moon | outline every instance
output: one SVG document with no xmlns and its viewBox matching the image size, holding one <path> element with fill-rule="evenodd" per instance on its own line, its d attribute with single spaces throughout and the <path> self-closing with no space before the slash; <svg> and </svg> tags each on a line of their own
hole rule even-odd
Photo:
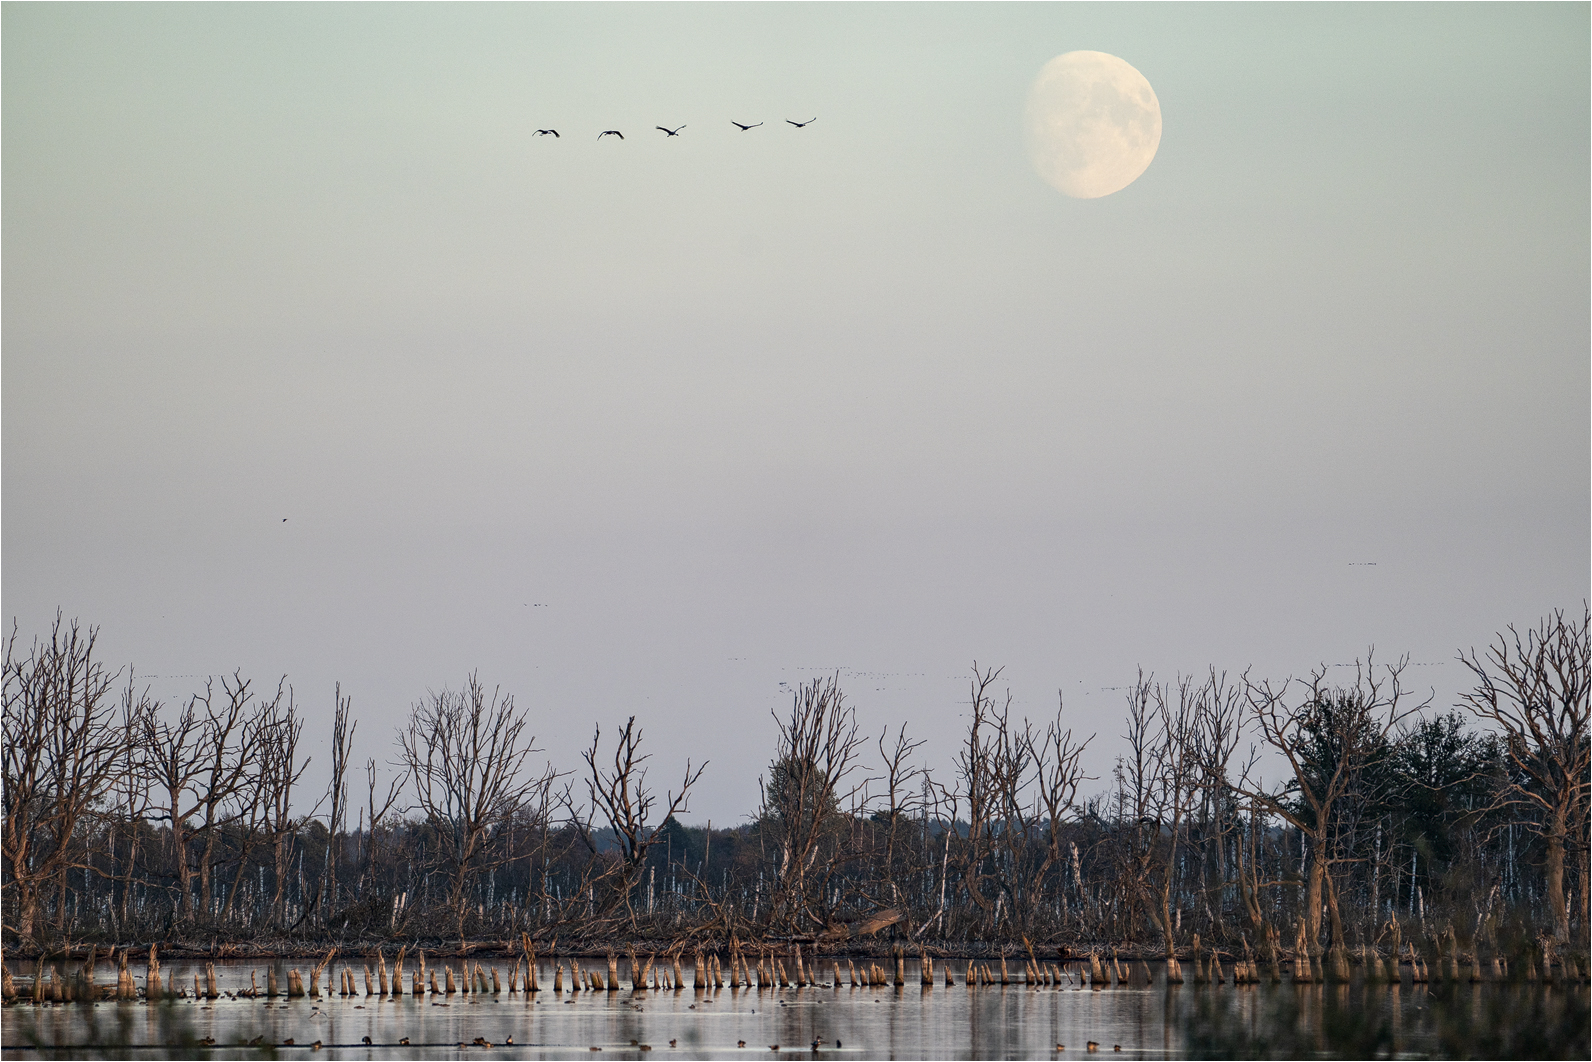
<svg viewBox="0 0 1592 1062">
<path fill-rule="evenodd" d="M 1075 198 L 1098 198 L 1117 192 L 1139 178 L 1154 158 L 1161 138 L 1162 120 L 1159 102 L 1148 80 L 1135 68 L 1117 56 L 1095 51 L 1073 51 L 1052 58 L 1040 71 L 1029 91 L 1025 116 L 1025 130 L 1028 154 L 1040 177 L 1062 193 Z"/>
</svg>

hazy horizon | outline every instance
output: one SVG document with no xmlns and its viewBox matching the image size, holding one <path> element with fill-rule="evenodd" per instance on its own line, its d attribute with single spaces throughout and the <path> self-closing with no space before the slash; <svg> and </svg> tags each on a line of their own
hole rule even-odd
<svg viewBox="0 0 1592 1062">
<path fill-rule="evenodd" d="M 235 668 L 268 689 L 285 673 L 308 717 L 309 787 L 324 787 L 334 682 L 354 701 L 357 761 L 392 759 L 391 733 L 428 689 L 457 688 L 470 672 L 514 695 L 553 762 L 573 770 L 593 731 L 638 716 L 660 792 L 692 761 L 711 761 L 684 819 L 726 825 L 750 815 L 791 685 L 836 671 L 865 731 L 906 722 L 947 782 L 972 663 L 1005 668 L 1018 714 L 1048 718 L 1061 692 L 1075 734 L 1099 733 L 1086 764 L 1104 790 L 1135 672 L 1294 675 L 1377 651 L 1446 709 L 1469 684 L 1454 654 L 1561 608 L 1579 614 L 1592 580 L 1588 29 L 1586 5 L 4 5 L 3 606 L 29 641 L 57 612 L 101 627 L 104 660 L 134 666 L 169 704 Z M 1132 185 L 1098 200 L 1067 199 L 1039 180 L 1023 154 L 1023 99 L 1044 62 L 1080 48 L 1121 56 L 1153 85 L 1165 120 L 1157 157 Z"/>
</svg>

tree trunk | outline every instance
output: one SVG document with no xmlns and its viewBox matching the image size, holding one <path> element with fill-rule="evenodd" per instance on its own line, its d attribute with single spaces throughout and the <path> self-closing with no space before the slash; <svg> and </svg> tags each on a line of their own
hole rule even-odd
<svg viewBox="0 0 1592 1062">
<path fill-rule="evenodd" d="M 1330 946 L 1334 948 L 1341 948 L 1346 945 L 1340 912 L 1338 888 L 1335 877 L 1330 873 L 1323 873 L 1331 934 Z"/>
<path fill-rule="evenodd" d="M 1321 925 L 1323 886 L 1325 874 L 1325 866 L 1319 855 L 1323 846 L 1318 838 L 1312 838 L 1307 875 L 1304 920 L 1307 935 L 1306 944 L 1309 956 L 1313 958 L 1319 955 L 1319 941 Z"/>
<path fill-rule="evenodd" d="M 1562 803 L 1553 818 L 1547 836 L 1547 856 L 1545 870 L 1547 901 L 1553 912 L 1556 938 L 1560 943 L 1569 941 L 1569 917 L 1563 886 L 1565 854 L 1565 838 L 1564 811 Z"/>
<path fill-rule="evenodd" d="M 192 882 L 193 872 L 187 857 L 188 838 L 185 831 L 177 825 L 174 815 L 173 820 L 172 838 L 180 886 L 179 915 L 181 920 L 192 921 L 194 913 L 192 895 Z"/>
</svg>

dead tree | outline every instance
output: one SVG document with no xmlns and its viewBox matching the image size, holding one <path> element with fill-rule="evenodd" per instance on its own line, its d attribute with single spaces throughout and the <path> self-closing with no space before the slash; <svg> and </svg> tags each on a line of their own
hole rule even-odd
<svg viewBox="0 0 1592 1062">
<path fill-rule="evenodd" d="M 170 824 L 170 837 L 179 885 L 178 917 L 188 922 L 194 918 L 194 868 L 190 849 L 195 840 L 203 840 L 198 869 L 208 914 L 211 858 L 218 828 L 236 819 L 243 809 L 233 805 L 234 799 L 251 779 L 261 744 L 252 739 L 258 721 L 250 722 L 246 709 L 253 696 L 246 681 L 238 673 L 222 679 L 219 699 L 213 680 L 207 680 L 204 694 L 193 696 L 171 723 L 150 712 L 143 715 L 141 739 L 143 762 L 153 787 L 151 811 Z"/>
<path fill-rule="evenodd" d="M 125 736 L 117 718 L 115 701 L 107 697 L 116 678 L 94 658 L 97 628 L 80 631 L 76 622 L 66 623 L 58 613 L 48 640 L 36 641 L 26 657 L 17 655 L 15 625 L 6 645 L 3 686 L 3 831 L 1 835 L 7 889 L 15 898 L 15 931 L 23 940 L 37 941 L 39 905 L 50 886 L 65 890 L 67 872 L 80 864 L 76 852 L 80 826 L 108 793 L 119 772 Z M 65 904 L 57 905 L 64 918 Z"/>
<path fill-rule="evenodd" d="M 1227 938 L 1223 894 L 1233 880 L 1228 858 L 1228 836 L 1242 830 L 1237 800 L 1231 788 L 1230 765 L 1243 731 L 1244 691 L 1228 683 L 1226 674 L 1211 669 L 1196 696 L 1191 734 L 1196 775 L 1193 784 L 1199 797 L 1189 826 L 1203 849 L 1202 872 L 1206 908 L 1218 940 Z M 1261 925 L 1254 926 L 1257 933 L 1264 935 Z"/>
<path fill-rule="evenodd" d="M 779 859 L 774 882 L 774 919 L 791 929 L 802 930 L 827 924 L 821 886 L 826 873 L 814 872 L 828 836 L 833 834 L 843 805 L 851 803 L 861 786 L 846 787 L 862 745 L 853 711 L 845 702 L 836 677 L 816 679 L 795 691 L 789 717 L 775 716 L 778 727 L 776 755 L 763 791 L 762 821 L 773 827 L 779 846 Z M 834 869 L 833 852 L 824 870 Z"/>
<path fill-rule="evenodd" d="M 1128 753 L 1118 764 L 1119 787 L 1116 829 L 1120 832 L 1118 848 L 1126 882 L 1163 941 L 1167 958 L 1175 957 L 1174 923 L 1171 900 L 1180 864 L 1179 849 L 1186 841 L 1187 821 L 1197 796 L 1200 780 L 1195 741 L 1199 704 L 1207 691 L 1195 688 L 1189 678 L 1180 678 L 1175 687 L 1155 682 L 1141 671 L 1128 696 Z"/>
<path fill-rule="evenodd" d="M 1070 728 L 1064 728 L 1061 694 L 1058 690 L 1057 714 L 1047 722 L 1043 735 L 1036 735 L 1025 719 L 1024 730 L 1032 773 L 1032 811 L 1027 820 L 1033 824 L 1034 841 L 1043 841 L 1029 870 L 1025 890 L 1030 900 L 1018 914 L 1026 921 L 1030 910 L 1040 898 L 1044 881 L 1051 872 L 1065 867 L 1068 855 L 1063 849 L 1065 824 L 1074 811 L 1079 786 L 1085 778 L 1079 763 L 1082 753 L 1094 736 L 1076 743 Z M 1028 832 L 1025 828 L 1024 841 L 1028 841 Z"/>
<path fill-rule="evenodd" d="M 495 829 L 507 823 L 518 808 L 537 805 L 543 815 L 556 774 L 550 766 L 538 777 L 521 777 L 524 761 L 534 750 L 534 737 L 525 732 L 527 717 L 515 708 L 512 696 L 487 691 L 473 672 L 462 690 L 434 692 L 413 707 L 410 720 L 398 734 L 401 763 L 413 788 L 416 806 L 432 830 L 437 857 L 450 879 L 449 902 L 462 948 L 465 941 L 465 922 L 470 890 L 479 873 L 500 863 L 488 849 Z"/>
<path fill-rule="evenodd" d="M 1029 720 L 1011 721 L 1011 692 L 998 706 L 990 691 L 1002 670 L 977 668 L 970 684 L 971 722 L 956 764 L 968 813 L 967 835 L 954 844 L 962 884 L 991 936 L 1003 936 L 1003 927 L 1025 932 L 1049 872 L 1064 864 L 1062 827 L 1075 799 L 1082 776 L 1078 761 L 1084 744 L 1074 743 L 1070 729 L 1063 728 L 1061 706 L 1041 735 Z"/>
<path fill-rule="evenodd" d="M 894 744 L 887 748 L 888 726 L 880 735 L 878 746 L 884 767 L 886 832 L 881 872 L 889 895 L 889 905 L 894 906 L 901 902 L 895 871 L 899 824 L 905 818 L 922 809 L 927 789 L 918 786 L 918 795 L 913 795 L 911 785 L 917 779 L 927 780 L 927 770 L 910 762 L 912 754 L 926 743 L 926 739 L 911 741 L 906 736 L 904 722 L 898 729 Z"/>
<path fill-rule="evenodd" d="M 1365 773 L 1390 751 L 1389 735 L 1401 720 L 1425 707 L 1430 699 L 1411 709 L 1400 679 L 1409 658 L 1382 667 L 1380 677 L 1370 653 L 1363 665 L 1356 660 L 1353 686 L 1333 687 L 1326 682 L 1327 665 L 1312 672 L 1307 680 L 1277 685 L 1243 676 L 1249 715 L 1264 742 L 1282 756 L 1288 767 L 1288 778 L 1279 785 L 1263 785 L 1248 772 L 1234 785 L 1234 791 L 1259 808 L 1300 830 L 1308 844 L 1303 923 L 1311 956 L 1318 955 L 1323 901 L 1329 912 L 1333 947 L 1346 947 L 1333 866 L 1354 857 L 1353 834 L 1358 824 L 1357 811 L 1364 801 L 1356 798 Z M 1290 697 L 1290 688 L 1298 685 L 1303 696 Z"/>
<path fill-rule="evenodd" d="M 342 841 L 346 831 L 346 815 L 348 803 L 347 765 L 357 721 L 350 719 L 351 698 L 343 698 L 339 682 L 334 688 L 334 708 L 331 755 L 331 777 L 327 793 L 328 809 L 328 838 L 324 870 L 326 902 L 335 909 L 338 903 L 338 865 Z"/>
<path fill-rule="evenodd" d="M 582 754 L 589 772 L 586 780 L 593 813 L 583 820 L 575 814 L 582 841 L 593 856 L 598 851 L 591 835 L 592 818 L 599 814 L 619 844 L 619 860 L 608 869 L 585 883 L 588 888 L 602 888 L 607 895 L 593 916 L 600 920 L 622 904 L 633 928 L 637 925 L 632 895 L 645 874 L 648 851 L 661 840 L 660 825 L 686 809 L 690 787 L 700 778 L 706 763 L 693 770 L 688 759 L 680 789 L 666 793 L 667 809 L 655 824 L 648 822 L 656 802 L 654 793 L 645 786 L 647 754 L 637 754 L 643 736 L 632 715 L 619 731 L 611 768 L 599 765 L 600 727 L 595 728 L 592 746 Z"/>
<path fill-rule="evenodd" d="M 1581 888 L 1588 882 L 1588 837 L 1589 753 L 1588 700 L 1592 682 L 1592 646 L 1589 642 L 1589 612 L 1584 609 L 1580 622 L 1566 620 L 1561 609 L 1523 636 L 1512 625 L 1480 656 L 1474 649 L 1459 658 L 1476 677 L 1477 685 L 1461 702 L 1479 718 L 1499 728 L 1510 768 L 1498 805 L 1528 811 L 1516 821 L 1542 837 L 1546 846 L 1545 887 L 1558 941 L 1569 941 L 1570 915 L 1564 884 L 1566 852 L 1579 848 Z"/>
<path fill-rule="evenodd" d="M 275 881 L 271 905 L 273 921 L 280 927 L 287 927 L 288 886 L 301 823 L 313 816 L 314 810 L 295 816 L 292 802 L 293 790 L 313 758 L 298 759 L 297 753 L 304 722 L 296 711 L 290 687 L 285 690 L 280 683 L 276 697 L 262 707 L 256 729 L 258 736 L 260 797 L 264 807 L 265 830 L 270 840 Z M 301 885 L 299 898 L 302 909 L 295 926 L 310 914 L 310 905 Z"/>
<path fill-rule="evenodd" d="M 366 819 L 368 823 L 365 869 L 362 875 L 366 884 L 373 888 L 377 886 L 377 861 L 379 830 L 396 804 L 408 777 L 403 773 L 390 781 L 384 797 L 377 799 L 378 789 L 376 763 L 373 758 L 367 760 L 366 770 L 367 782 L 367 796 Z"/>
<path fill-rule="evenodd" d="M 975 661 L 970 688 L 971 717 L 967 736 L 956 762 L 968 811 L 967 835 L 956 846 L 961 879 L 969 897 L 983 914 L 993 916 L 998 897 L 988 897 L 986 886 L 994 873 L 992 866 L 1003 781 L 1002 760 L 1011 761 L 1008 721 L 1011 697 L 1008 691 L 1004 705 L 996 707 L 991 690 L 1004 669 L 987 668 L 981 671 Z"/>
<path fill-rule="evenodd" d="M 143 825 L 150 809 L 151 780 L 144 764 L 140 741 L 145 717 L 159 713 L 160 703 L 150 698 L 147 688 L 139 693 L 130 669 L 128 683 L 123 692 L 120 726 L 122 731 L 119 762 L 109 801 L 115 812 L 107 817 L 111 861 L 114 868 L 119 861 L 119 873 L 114 869 L 117 880 L 113 886 L 112 909 L 119 924 L 126 925 L 130 912 Z M 117 838 L 124 838 L 119 846 Z"/>
</svg>

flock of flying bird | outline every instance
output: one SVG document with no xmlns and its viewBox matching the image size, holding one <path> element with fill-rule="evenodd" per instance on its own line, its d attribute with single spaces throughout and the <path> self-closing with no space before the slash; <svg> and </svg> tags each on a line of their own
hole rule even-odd
<svg viewBox="0 0 1592 1062">
<path fill-rule="evenodd" d="M 673 130 L 660 125 L 655 128 L 670 137 L 678 136 L 686 126 L 683 124 Z M 735 125 L 742 133 L 761 126 L 763 122 L 752 124 L 744 124 L 731 120 L 730 124 Z M 534 135 L 539 136 L 551 135 L 557 138 L 561 138 L 558 130 L 550 128 L 536 129 Z M 611 135 L 617 137 L 622 140 L 626 138 L 621 131 L 609 129 L 599 133 L 598 140 Z M 799 129 L 811 124 L 816 121 L 816 117 L 804 122 L 798 122 L 786 119 L 785 122 Z"/>
</svg>

